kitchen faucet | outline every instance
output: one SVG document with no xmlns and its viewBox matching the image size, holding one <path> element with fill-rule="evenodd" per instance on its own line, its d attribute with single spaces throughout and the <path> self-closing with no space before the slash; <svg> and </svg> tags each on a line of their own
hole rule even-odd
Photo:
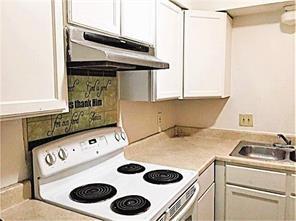
<svg viewBox="0 0 296 221">
<path fill-rule="evenodd" d="M 278 143 L 274 143 L 273 145 L 274 147 L 283 148 L 294 148 L 293 144 L 292 146 L 292 141 L 287 138 L 287 137 L 282 134 L 277 134 L 277 136 L 278 138 L 283 140 L 285 143 L 286 144 Z"/>
<path fill-rule="evenodd" d="M 287 139 L 283 134 L 279 134 L 277 135 L 279 139 L 283 139 L 284 141 L 287 145 L 291 145 L 292 143 L 292 141 Z"/>
</svg>

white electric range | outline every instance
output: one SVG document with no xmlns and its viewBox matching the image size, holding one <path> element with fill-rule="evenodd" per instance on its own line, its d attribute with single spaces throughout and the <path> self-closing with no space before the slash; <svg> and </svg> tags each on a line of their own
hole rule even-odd
<svg viewBox="0 0 296 221">
<path fill-rule="evenodd" d="M 39 199 L 61 207 L 87 215 L 105 220 L 192 220 L 193 208 L 199 188 L 197 181 L 197 173 L 193 171 L 127 160 L 124 156 L 123 149 L 128 143 L 125 133 L 121 128 L 117 127 L 98 129 L 72 135 L 36 148 L 33 151 L 34 189 L 35 197 Z"/>
</svg>

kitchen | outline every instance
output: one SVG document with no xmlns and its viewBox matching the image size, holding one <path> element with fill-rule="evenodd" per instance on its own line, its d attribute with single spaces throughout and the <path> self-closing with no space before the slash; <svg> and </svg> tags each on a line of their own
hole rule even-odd
<svg viewBox="0 0 296 221">
<path fill-rule="evenodd" d="M 270 0 L 238 1 L 142 0 L 86 1 L 72 0 L 16 1 L 1 1 L 1 191 L 1 220 L 8 220 L 254 220 L 295 220 L 295 189 L 296 175 L 295 152 L 296 133 L 295 21 L 294 1 Z M 71 202 L 68 196 L 73 189 L 93 181 L 108 184 L 114 195 L 100 202 L 92 203 Z M 114 201 L 130 194 L 145 196 L 145 211 L 132 215 L 119 215 L 110 208 Z M 147 181 L 148 172 L 162 169 L 175 172 L 176 179 L 173 183 L 156 185 Z M 125 164 L 137 166 L 139 171 L 134 175 L 120 174 L 119 167 Z M 65 201 L 58 201 L 59 191 L 67 194 Z M 92 176 L 94 168 L 99 171 L 100 176 Z M 72 155 L 78 165 L 71 161 Z M 120 183 L 111 183 L 122 178 Z M 72 140 L 79 143 L 69 145 Z M 188 199 L 182 198 L 188 192 Z M 97 211 L 90 209 L 103 207 Z"/>
</svg>

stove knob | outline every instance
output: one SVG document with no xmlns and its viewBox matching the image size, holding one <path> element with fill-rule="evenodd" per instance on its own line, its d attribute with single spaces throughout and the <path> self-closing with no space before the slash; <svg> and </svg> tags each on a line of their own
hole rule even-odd
<svg viewBox="0 0 296 221">
<path fill-rule="evenodd" d="M 124 140 L 126 140 L 126 134 L 123 132 L 121 132 L 121 138 Z"/>
<path fill-rule="evenodd" d="M 115 132 L 114 136 L 117 141 L 121 140 L 120 139 L 120 137 L 119 133 Z"/>
<path fill-rule="evenodd" d="M 56 158 L 54 154 L 52 154 L 48 153 L 45 157 L 45 162 L 50 166 L 54 164 L 56 160 Z"/>
<path fill-rule="evenodd" d="M 62 148 L 60 148 L 59 152 L 58 150 L 58 155 L 60 159 L 64 161 L 68 156 L 66 150 Z"/>
</svg>

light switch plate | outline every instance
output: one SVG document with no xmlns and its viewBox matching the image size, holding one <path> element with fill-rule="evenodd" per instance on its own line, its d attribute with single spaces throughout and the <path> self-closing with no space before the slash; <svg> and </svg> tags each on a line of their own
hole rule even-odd
<svg viewBox="0 0 296 221">
<path fill-rule="evenodd" d="M 239 126 L 248 127 L 253 127 L 253 115 L 251 114 L 239 114 Z"/>
</svg>

